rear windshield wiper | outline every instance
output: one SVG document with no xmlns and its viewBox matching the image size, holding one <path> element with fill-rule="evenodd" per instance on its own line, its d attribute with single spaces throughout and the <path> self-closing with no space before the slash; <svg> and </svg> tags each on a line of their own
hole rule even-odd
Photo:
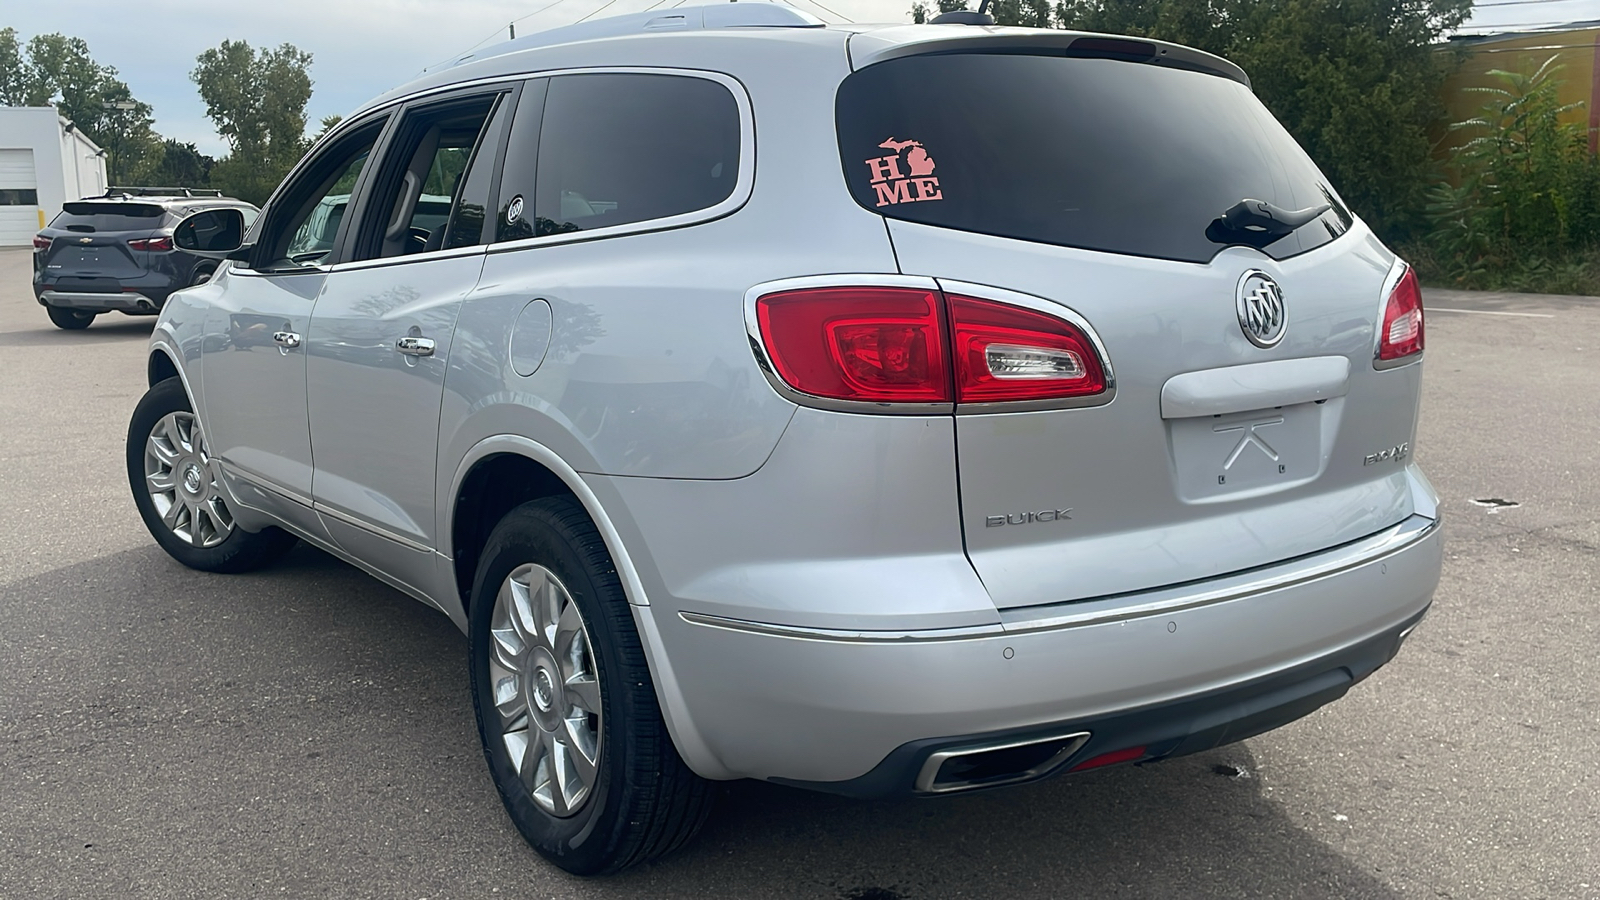
<svg viewBox="0 0 1600 900">
<path fill-rule="evenodd" d="M 1223 244 L 1243 244 L 1259 248 L 1267 246 L 1320 217 L 1333 208 L 1331 202 L 1299 210 L 1286 210 L 1264 200 L 1244 199 L 1229 208 L 1209 224 L 1206 230 L 1206 237 L 1213 242 Z"/>
</svg>

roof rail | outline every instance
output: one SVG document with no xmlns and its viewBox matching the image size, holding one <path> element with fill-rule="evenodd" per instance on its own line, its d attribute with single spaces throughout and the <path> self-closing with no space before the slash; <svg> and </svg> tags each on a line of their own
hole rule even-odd
<svg viewBox="0 0 1600 900">
<path fill-rule="evenodd" d="M 706 5 L 677 7 L 609 17 L 541 31 L 472 52 L 425 71 L 456 66 L 523 50 L 579 41 L 638 34 L 686 30 L 774 27 L 823 28 L 828 23 L 810 14 L 780 2 L 734 2 Z"/>
<path fill-rule="evenodd" d="M 209 189 L 178 187 L 150 186 L 111 186 L 103 196 L 107 198 L 123 196 L 155 197 L 160 196 L 183 197 L 223 197 L 221 189 Z"/>
</svg>

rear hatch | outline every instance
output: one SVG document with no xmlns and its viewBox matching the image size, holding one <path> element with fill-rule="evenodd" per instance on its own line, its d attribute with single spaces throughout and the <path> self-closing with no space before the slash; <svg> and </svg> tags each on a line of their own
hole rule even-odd
<svg viewBox="0 0 1600 900">
<path fill-rule="evenodd" d="M 841 85 L 838 100 L 839 137 L 847 181 L 858 202 L 885 215 L 903 273 L 937 278 L 945 291 L 1006 302 L 1010 291 L 1071 309 L 1100 336 L 1115 384 L 1108 403 L 1080 408 L 993 412 L 958 407 L 956 434 L 962 515 L 969 558 L 999 607 L 1008 608 L 1096 598 L 1204 579 L 1305 555 L 1380 531 L 1412 513 L 1402 452 L 1370 465 L 1368 455 L 1412 441 L 1420 366 L 1377 371 L 1373 364 L 1376 321 L 1396 260 L 1343 206 L 1327 181 L 1234 72 L 1165 64 L 1153 46 L 1097 39 L 1080 51 L 999 52 L 977 40 L 973 51 L 910 55 L 863 67 Z M 1266 278 L 1277 284 L 1286 313 L 1283 331 L 1268 347 L 1248 339 L 1239 297 L 1261 290 Z M 1302 214 L 1297 229 L 1246 217 L 1229 223 L 1222 214 L 1248 198 Z"/>
<path fill-rule="evenodd" d="M 97 291 L 118 291 L 122 280 L 137 277 L 147 269 L 149 251 L 135 249 L 130 243 L 161 236 L 165 210 L 160 205 L 114 201 L 79 201 L 65 204 L 62 213 L 51 222 L 45 234 L 52 239 L 43 261 L 43 271 L 58 290 Z"/>
</svg>

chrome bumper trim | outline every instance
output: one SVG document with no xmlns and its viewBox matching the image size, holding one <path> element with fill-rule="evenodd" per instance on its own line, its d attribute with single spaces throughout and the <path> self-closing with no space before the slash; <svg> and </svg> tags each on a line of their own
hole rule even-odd
<svg viewBox="0 0 1600 900">
<path fill-rule="evenodd" d="M 1436 533 L 1441 520 L 1415 515 L 1374 535 L 1328 550 L 1244 572 L 1143 591 L 1082 599 L 1057 604 L 1000 610 L 1001 622 L 971 627 L 902 631 L 833 629 L 766 623 L 686 611 L 677 614 L 684 622 L 705 627 L 802 640 L 879 643 L 947 641 L 1075 628 L 1180 612 L 1304 584 L 1376 562 L 1403 551 Z"/>
<path fill-rule="evenodd" d="M 138 309 L 141 302 L 152 308 L 158 307 L 156 303 L 145 295 L 132 292 L 63 292 L 47 290 L 42 292 L 41 297 L 48 305 L 60 308 L 73 309 L 118 311 L 126 309 Z"/>
</svg>

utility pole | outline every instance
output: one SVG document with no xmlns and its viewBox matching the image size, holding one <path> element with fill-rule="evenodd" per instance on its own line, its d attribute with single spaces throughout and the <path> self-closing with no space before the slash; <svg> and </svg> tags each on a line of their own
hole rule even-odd
<svg viewBox="0 0 1600 900">
<path fill-rule="evenodd" d="M 139 105 L 133 100 L 123 100 L 111 101 L 102 102 L 102 107 L 115 113 L 114 142 L 111 155 L 112 161 L 108 178 L 111 184 L 116 184 L 120 181 L 118 171 L 123 162 L 123 152 L 125 141 L 126 113 Z"/>
</svg>

